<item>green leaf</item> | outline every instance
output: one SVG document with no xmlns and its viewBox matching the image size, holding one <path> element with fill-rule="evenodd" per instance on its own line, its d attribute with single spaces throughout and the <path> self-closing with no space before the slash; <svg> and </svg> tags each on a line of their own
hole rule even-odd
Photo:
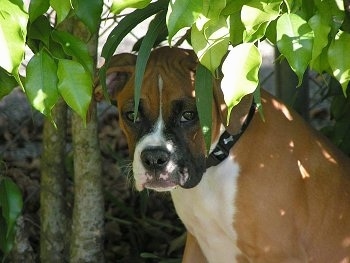
<svg viewBox="0 0 350 263">
<path fill-rule="evenodd" d="M 65 59 L 58 60 L 58 69 L 57 73 L 58 77 L 58 88 L 59 92 L 68 105 L 86 122 L 86 117 L 92 95 L 92 86 L 93 84 L 91 76 L 84 68 L 79 62 Z"/>
<path fill-rule="evenodd" d="M 332 42 L 328 50 L 328 60 L 334 77 L 338 80 L 342 87 L 344 95 L 346 96 L 346 91 L 348 84 L 350 80 L 350 62 L 349 58 L 346 54 L 350 51 L 350 34 L 346 32 L 340 31 L 339 32 L 336 37 Z"/>
<path fill-rule="evenodd" d="M 144 9 L 138 9 L 124 17 L 111 32 L 108 37 L 102 49 L 101 56 L 105 58 L 105 64 L 101 68 L 99 72 L 99 77 L 104 93 L 105 97 L 108 98 L 107 92 L 106 81 L 106 74 L 109 64 L 110 60 L 114 53 L 117 47 L 126 35 L 137 25 L 149 17 L 162 10 L 166 8 L 168 4 L 168 0 L 158 0 L 157 2 L 150 4 Z"/>
<path fill-rule="evenodd" d="M 113 0 L 112 3 L 112 5 L 110 9 L 111 12 L 117 15 L 126 8 L 136 8 L 141 9 L 139 8 L 144 8 L 152 1 L 150 0 Z"/>
<path fill-rule="evenodd" d="M 134 88 L 135 112 L 138 112 L 139 101 L 140 99 L 142 82 L 147 63 L 149 57 L 154 43 L 158 35 L 161 30 L 162 26 L 165 22 L 165 17 L 166 13 L 163 11 L 156 15 L 154 19 L 150 23 L 148 30 L 141 44 L 139 52 L 137 58 L 135 68 L 135 86 Z M 135 114 L 135 119 L 137 117 Z"/>
<path fill-rule="evenodd" d="M 168 37 L 168 30 L 166 24 L 167 23 L 163 23 L 160 30 L 156 40 L 155 41 L 153 47 L 154 48 L 160 45 L 161 42 L 165 41 Z M 142 37 L 138 39 L 133 46 L 132 51 L 134 51 L 138 52 L 140 48 L 142 42 L 144 38 L 145 37 Z"/>
<path fill-rule="evenodd" d="M 9 94 L 13 89 L 13 88 L 17 86 L 18 84 L 15 78 L 7 73 L 3 68 L 0 68 L 0 99 Z"/>
<path fill-rule="evenodd" d="M 230 15 L 237 13 L 239 13 L 240 15 L 241 10 L 243 6 L 243 5 L 247 3 L 247 0 L 227 0 L 225 8 L 222 10 L 221 15 L 227 16 Z"/>
<path fill-rule="evenodd" d="M 7 226 L 6 238 L 8 238 L 10 233 L 15 226 L 16 221 L 21 212 L 23 206 L 22 195 L 20 190 L 16 184 L 10 179 L 6 177 L 0 180 L 0 206 L 2 211 L 2 215 L 6 222 Z"/>
<path fill-rule="evenodd" d="M 265 1 L 257 0 L 253 0 L 244 5 L 243 6 L 241 12 L 241 17 L 242 21 L 245 26 L 246 30 L 245 42 L 258 39 L 259 38 L 251 38 L 258 30 L 261 31 L 258 35 L 260 39 L 265 33 L 266 29 L 270 22 L 278 18 L 280 12 L 280 8 L 282 1 L 280 0 Z"/>
<path fill-rule="evenodd" d="M 245 29 L 245 28 L 241 20 L 241 17 L 240 12 L 237 12 L 230 15 L 230 27 L 229 25 L 230 31 L 230 41 L 233 46 L 240 44 L 243 40 L 243 36 Z"/>
<path fill-rule="evenodd" d="M 212 80 L 212 76 L 209 70 L 199 63 L 196 70 L 195 82 L 195 86 L 196 102 L 200 122 L 203 134 L 205 139 L 207 152 L 210 150 L 211 142 L 212 118 L 212 106 L 213 94 L 212 87 L 213 83 Z"/>
<path fill-rule="evenodd" d="M 95 33 L 98 29 L 100 24 L 101 15 L 103 6 L 103 0 L 76 0 L 72 1 L 74 11 L 78 18 L 88 27 L 91 34 Z"/>
<path fill-rule="evenodd" d="M 71 0 L 50 0 L 50 4 L 52 8 L 56 11 L 57 16 L 56 20 L 57 24 L 60 24 L 68 15 L 71 9 Z"/>
<path fill-rule="evenodd" d="M 312 16 L 308 23 L 310 26 L 314 33 L 314 40 L 312 52 L 312 59 L 310 63 L 310 66 L 312 69 L 316 58 L 320 56 L 323 50 L 328 44 L 328 36 L 330 32 L 331 28 L 327 23 L 327 21 L 323 21 L 323 19 L 319 14 Z"/>
<path fill-rule="evenodd" d="M 14 0 L 12 1 L 1 1 L 0 10 L 0 67 L 1 67 L 14 76 L 18 83 L 21 84 L 18 71 L 20 65 L 22 61 L 24 56 L 26 36 L 27 32 L 27 27 L 28 15 L 24 9 L 23 2 L 19 0 Z"/>
<path fill-rule="evenodd" d="M 240 44 L 243 40 L 243 32 L 245 31 L 245 27 L 242 22 L 241 17 L 241 10 L 243 6 L 247 1 L 245 0 L 230 0 L 232 1 L 227 1 L 227 4 L 225 8 L 222 12 L 223 15 L 229 15 L 230 23 L 229 27 L 230 33 L 230 41 L 233 46 Z"/>
<path fill-rule="evenodd" d="M 31 23 L 46 12 L 50 6 L 50 1 L 48 0 L 31 0 L 29 6 L 29 19 Z"/>
<path fill-rule="evenodd" d="M 295 73 L 298 77 L 298 86 L 301 85 L 304 73 L 312 57 L 313 43 L 314 35 L 312 30 L 306 21 L 299 16 L 295 14 L 284 14 L 278 19 L 277 24 L 277 46 L 279 50 L 286 58 L 290 66 Z"/>
<path fill-rule="evenodd" d="M 15 230 L 14 228 L 13 231 L 11 231 L 7 237 L 5 234 L 1 234 L 0 237 L 0 256 L 4 256 L 2 258 L 2 262 L 5 262 L 5 260 L 8 255 L 11 251 L 13 247 L 14 242 Z M 7 230 L 7 225 L 5 220 L 0 214 L 0 233 L 7 233 L 8 229 Z M 1 205 L 0 207 L 0 213 L 1 211 Z"/>
<path fill-rule="evenodd" d="M 192 25 L 196 20 L 202 10 L 202 0 L 195 0 L 191 1 L 185 0 L 170 0 L 169 3 L 167 15 L 166 22 L 168 29 L 169 34 L 168 39 L 169 44 L 171 44 L 172 37 L 181 29 L 192 26 Z"/>
<path fill-rule="evenodd" d="M 40 41 L 48 48 L 49 48 L 50 36 L 52 29 L 52 28 L 48 19 L 46 16 L 39 16 L 34 22 L 30 24 L 29 28 L 28 37 L 31 39 L 39 40 Z"/>
<path fill-rule="evenodd" d="M 65 32 L 56 30 L 52 32 L 52 39 L 61 45 L 66 54 L 73 57 L 76 60 L 82 65 L 83 65 L 87 72 L 91 73 L 91 78 L 93 75 L 93 60 L 91 56 L 88 51 L 87 44 L 82 41 L 74 36 L 67 32 Z"/>
<path fill-rule="evenodd" d="M 276 33 L 277 20 L 275 20 L 271 22 L 266 29 L 265 34 L 265 36 L 270 43 L 274 45 L 276 45 L 277 31 Z"/>
<path fill-rule="evenodd" d="M 197 23 L 192 26 L 191 35 L 191 41 L 193 48 L 197 55 L 201 64 L 207 68 L 213 73 L 220 66 L 222 59 L 227 52 L 228 47 L 229 43 L 229 30 L 227 22 L 224 17 L 220 17 L 220 20 L 210 20 L 205 23 L 203 27 L 201 25 L 201 21 L 197 21 Z M 207 18 L 201 17 L 202 20 Z"/>
<path fill-rule="evenodd" d="M 252 31 L 249 33 L 246 31 L 244 31 L 243 37 L 243 41 L 246 42 L 255 42 L 258 40 L 259 40 L 265 36 L 267 29 L 270 23 L 271 22 L 266 22 L 261 24 L 260 25 L 260 26 L 255 29 L 257 30 Z"/>
<path fill-rule="evenodd" d="M 222 67 L 222 71 L 224 76 L 221 82 L 221 86 L 224 96 L 225 101 L 228 107 L 228 117 L 227 121 L 229 120 L 229 116 L 232 109 L 235 105 L 237 105 L 244 96 L 251 93 L 255 90 L 258 85 L 259 81 L 258 76 L 258 72 L 262 63 L 262 58 L 260 53 L 258 49 L 254 44 L 250 43 L 243 43 L 233 48 L 229 53 L 224 62 Z"/>
<path fill-rule="evenodd" d="M 135 27 L 141 22 L 160 11 L 167 7 L 168 1 L 166 0 L 158 0 L 158 1 L 149 5 L 143 9 L 138 9 L 124 17 L 111 32 L 108 37 L 102 49 L 101 56 L 107 60 L 104 66 L 107 69 L 109 61 L 113 55 L 116 49 L 125 36 Z"/>
<path fill-rule="evenodd" d="M 315 1 L 315 3 L 317 7 L 319 15 L 322 17 L 323 21 L 325 21 L 327 25 L 330 25 L 331 29 L 330 35 L 333 37 L 336 35 L 339 29 L 342 25 L 345 17 L 345 13 L 344 10 L 339 9 L 339 7 L 336 3 L 340 1 L 338 0 L 335 1 Z"/>
<path fill-rule="evenodd" d="M 205 1 L 198 1 L 203 5 L 203 9 L 202 14 L 206 17 L 210 19 L 217 20 L 219 20 L 220 15 L 226 5 L 226 0 L 209 0 Z"/>
<path fill-rule="evenodd" d="M 26 77 L 25 86 L 25 91 L 29 101 L 33 107 L 45 115 L 51 117 L 51 110 L 59 98 L 59 94 L 57 88 L 57 66 L 54 60 L 45 50 L 41 50 L 41 51 L 34 55 L 27 65 Z"/>
</svg>

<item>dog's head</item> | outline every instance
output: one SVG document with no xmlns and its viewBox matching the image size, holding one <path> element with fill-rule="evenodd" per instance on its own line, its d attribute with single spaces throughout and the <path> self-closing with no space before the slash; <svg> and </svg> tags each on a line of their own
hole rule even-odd
<svg viewBox="0 0 350 263">
<path fill-rule="evenodd" d="M 133 170 L 137 191 L 147 188 L 159 191 L 167 191 L 179 186 L 185 188 L 190 188 L 197 185 L 206 169 L 206 151 L 204 137 L 201 131 L 196 105 L 194 87 L 195 70 L 197 63 L 197 59 L 193 51 L 164 47 L 154 50 L 151 54 L 144 75 L 138 112 L 134 112 L 134 79 L 136 56 L 129 54 L 120 54 L 113 57 L 107 75 L 107 84 L 111 98 L 117 101 L 120 118 L 120 125 L 127 138 L 130 153 L 133 157 Z"/>
</svg>

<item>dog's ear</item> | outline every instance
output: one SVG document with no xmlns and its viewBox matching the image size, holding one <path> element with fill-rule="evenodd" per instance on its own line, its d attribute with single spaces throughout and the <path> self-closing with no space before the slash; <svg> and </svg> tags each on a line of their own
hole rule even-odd
<svg viewBox="0 0 350 263">
<path fill-rule="evenodd" d="M 106 84 L 109 98 L 112 102 L 116 102 L 116 96 L 118 93 L 125 85 L 134 73 L 135 69 L 136 60 L 136 56 L 132 54 L 128 53 L 122 53 L 112 57 L 108 67 L 106 79 Z M 98 78 L 95 83 L 94 96 L 96 101 L 100 101 L 104 99 L 104 95 L 103 93 L 102 86 Z"/>
</svg>

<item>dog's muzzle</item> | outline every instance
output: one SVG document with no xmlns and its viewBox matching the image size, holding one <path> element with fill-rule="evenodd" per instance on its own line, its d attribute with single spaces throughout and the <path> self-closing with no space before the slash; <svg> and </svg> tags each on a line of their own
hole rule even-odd
<svg viewBox="0 0 350 263">
<path fill-rule="evenodd" d="M 143 149 L 140 155 L 141 162 L 145 170 L 145 178 L 144 187 L 149 189 L 153 189 L 159 191 L 167 191 L 175 188 L 179 186 L 183 188 L 191 188 L 197 185 L 200 181 L 202 177 L 204 171 L 198 174 L 194 170 L 191 166 L 185 165 L 181 158 L 177 158 L 176 154 L 163 147 L 150 147 Z"/>
</svg>

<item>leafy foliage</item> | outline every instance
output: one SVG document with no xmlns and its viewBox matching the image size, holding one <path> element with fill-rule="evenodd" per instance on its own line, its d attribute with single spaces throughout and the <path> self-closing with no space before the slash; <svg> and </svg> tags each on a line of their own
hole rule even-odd
<svg viewBox="0 0 350 263">
<path fill-rule="evenodd" d="M 350 79 L 349 62 L 344 55 L 350 46 L 349 23 L 341 0 L 317 0 L 305 1 L 283 0 L 227 0 L 211 1 L 195 0 L 191 1 L 177 0 L 160 0 L 152 2 L 148 0 L 125 0 L 113 2 L 110 10 L 117 14 L 130 7 L 138 9 L 126 15 L 111 33 L 103 48 L 102 55 L 107 60 L 100 73 L 101 82 L 104 87 L 106 70 L 110 59 L 120 42 L 135 26 L 156 13 L 157 28 L 168 27 L 167 40 L 171 46 L 175 35 L 185 29 L 191 29 L 190 42 L 201 63 L 215 76 L 223 63 L 230 58 L 227 54 L 240 48 L 240 44 L 251 43 L 258 46 L 261 40 L 267 39 L 278 47 L 282 57 L 286 59 L 298 77 L 300 84 L 305 71 L 309 66 L 320 73 L 327 72 L 338 80 L 345 94 Z M 50 6 L 56 11 L 58 25 L 75 14 L 89 28 L 91 34 L 97 30 L 102 9 L 102 1 L 77 1 L 34 0 L 30 2 L 28 15 L 24 10 L 23 3 L 18 1 L 5 1 L 1 8 L 0 26 L 3 33 L 0 42 L 1 51 L 3 55 L 0 63 L 3 89 L 0 95 L 4 97 L 14 86 L 14 80 L 21 84 L 18 69 L 23 57 L 25 43 L 29 45 L 35 53 L 42 54 L 57 65 L 48 67 L 48 76 L 58 75 L 56 69 L 60 59 L 73 59 L 82 65 L 87 74 L 83 76 L 88 84 L 88 78 L 93 79 L 92 62 L 85 44 L 68 33 L 52 27 L 43 15 Z M 31 63 L 33 67 L 27 77 L 25 89 L 33 106 L 48 116 L 57 99 L 61 94 L 57 87 L 61 85 L 60 79 L 45 84 L 35 76 L 38 63 Z M 249 71 L 241 70 L 239 74 L 242 81 L 234 86 L 225 87 L 222 82 L 226 101 L 238 102 L 243 95 L 253 92 L 259 85 L 257 78 L 250 82 L 255 88 L 246 88 L 244 79 L 249 77 Z M 159 34 L 162 30 L 148 30 L 143 41 L 147 43 L 142 45 L 138 66 L 145 64 L 150 50 L 154 44 L 159 42 Z M 75 99 L 79 99 L 80 92 L 71 85 L 69 89 Z M 252 72 L 258 72 L 262 64 L 256 63 Z M 137 70 L 137 82 L 142 79 L 143 72 Z M 81 109 L 79 113 L 84 120 L 87 111 Z M 235 71 L 234 66 L 229 70 L 224 70 L 226 75 Z M 160 19 L 160 12 L 167 15 L 165 19 Z M 209 86 L 201 92 L 209 93 Z M 53 97 L 48 99 L 43 104 L 43 97 Z M 204 108 L 199 101 L 199 111 Z M 236 103 L 230 103 L 230 109 Z M 11 48 L 6 44 L 11 42 Z M 37 94 L 38 99 L 32 94 Z"/>
<path fill-rule="evenodd" d="M 92 95 L 92 88 L 94 76 L 94 69 L 93 60 L 89 51 L 88 44 L 74 37 L 63 25 L 69 20 L 74 19 L 85 24 L 91 35 L 95 33 L 99 27 L 103 4 L 103 0 L 34 0 L 30 1 L 28 12 L 25 8 L 22 0 L 3 0 L 0 6 L 0 99 L 9 93 L 19 83 L 33 107 L 45 115 L 52 121 L 51 111 L 61 96 L 71 108 L 85 121 Z M 16 185 L 8 179 L 0 178 L 0 206 L 2 213 L 0 217 L 0 248 L 5 255 L 10 252 L 14 237 L 14 225 L 22 207 L 21 195 Z M 28 64 L 23 85 L 19 70 L 20 66 L 23 61 L 26 44 L 34 54 Z M 51 6 L 56 13 L 57 17 L 56 25 L 52 26 L 45 14 Z"/>
<path fill-rule="evenodd" d="M 168 30 L 168 41 L 171 46 L 175 35 L 185 29 L 191 29 L 191 44 L 199 59 L 200 63 L 204 66 L 215 76 L 222 65 L 226 65 L 223 70 L 224 76 L 221 86 L 230 111 L 240 100 L 243 96 L 254 91 L 259 85 L 257 74 L 261 65 L 260 59 L 261 55 L 258 49 L 253 49 L 251 45 L 259 45 L 260 41 L 266 39 L 277 46 L 282 58 L 286 59 L 297 76 L 300 84 L 308 66 L 322 74 L 326 72 L 337 79 L 343 87 L 344 95 L 350 79 L 350 70 L 349 60 L 343 55 L 350 47 L 350 38 L 348 22 L 342 0 L 317 0 L 305 1 L 283 0 L 227 0 L 211 1 L 195 0 L 191 1 L 177 0 L 170 0 L 167 5 L 158 6 L 167 12 L 166 23 Z M 242 60 L 251 62 L 250 66 L 234 66 L 241 61 L 237 56 L 243 47 L 247 47 L 249 42 L 252 54 Z M 136 12 L 139 14 L 148 13 L 151 5 L 155 6 L 163 0 L 151 4 L 143 9 L 137 10 L 127 15 L 124 20 L 134 17 Z M 128 30 L 122 22 L 116 26 L 115 31 L 121 31 L 126 34 Z M 135 7 L 135 0 L 123 1 L 123 7 Z M 207 106 L 198 101 L 198 108 L 199 112 L 207 110 Z M 106 47 L 119 45 L 112 39 L 106 41 Z M 211 84 L 200 90 L 206 95 L 210 92 Z M 226 79 L 232 78 L 232 74 L 237 76 L 234 85 Z M 105 52 L 102 54 L 108 62 L 111 55 Z M 140 60 L 147 60 L 147 57 L 140 54 Z M 146 1 L 142 1 L 142 8 Z"/>
<path fill-rule="evenodd" d="M 16 221 L 22 210 L 23 205 L 22 196 L 20 191 L 18 187 L 11 179 L 4 177 L 0 177 L 0 212 L 1 210 L 0 219 L 0 249 L 3 254 L 6 255 L 10 252 L 12 248 L 15 235 L 15 227 Z"/>
<path fill-rule="evenodd" d="M 0 9 L 0 46 L 1 54 L 0 67 L 12 76 L 2 74 L 2 77 L 5 77 L 5 82 L 9 81 L 12 82 L 11 78 L 14 78 L 20 85 L 21 83 L 19 76 L 19 66 L 23 59 L 24 55 L 25 42 L 26 34 L 27 30 L 26 29 L 28 17 L 27 13 L 25 12 L 23 2 L 19 0 L 14 1 L 2 1 Z"/>
<path fill-rule="evenodd" d="M 18 70 L 23 59 L 26 43 L 35 54 L 29 62 L 25 82 L 23 88 L 31 104 L 38 110 L 50 118 L 52 109 L 61 95 L 69 105 L 85 120 L 92 93 L 92 81 L 94 77 L 93 62 L 88 50 L 87 44 L 65 31 L 61 31 L 59 25 L 74 16 L 78 17 L 89 29 L 91 34 L 95 33 L 99 26 L 103 3 L 102 0 L 83 1 L 79 0 L 72 1 L 66 0 L 62 1 L 48 0 L 31 0 L 28 15 L 24 9 L 22 0 L 15 1 L 3 1 L 0 10 L 0 23 L 2 35 L 0 36 L 1 58 L 5 58 L 0 61 L 1 87 L 0 97 L 2 97 L 9 93 L 15 85 L 15 80 L 22 86 Z M 43 16 L 50 6 L 57 12 L 57 24 L 56 29 L 51 25 L 47 17 Z M 75 61 L 67 63 L 66 59 Z"/>
</svg>

